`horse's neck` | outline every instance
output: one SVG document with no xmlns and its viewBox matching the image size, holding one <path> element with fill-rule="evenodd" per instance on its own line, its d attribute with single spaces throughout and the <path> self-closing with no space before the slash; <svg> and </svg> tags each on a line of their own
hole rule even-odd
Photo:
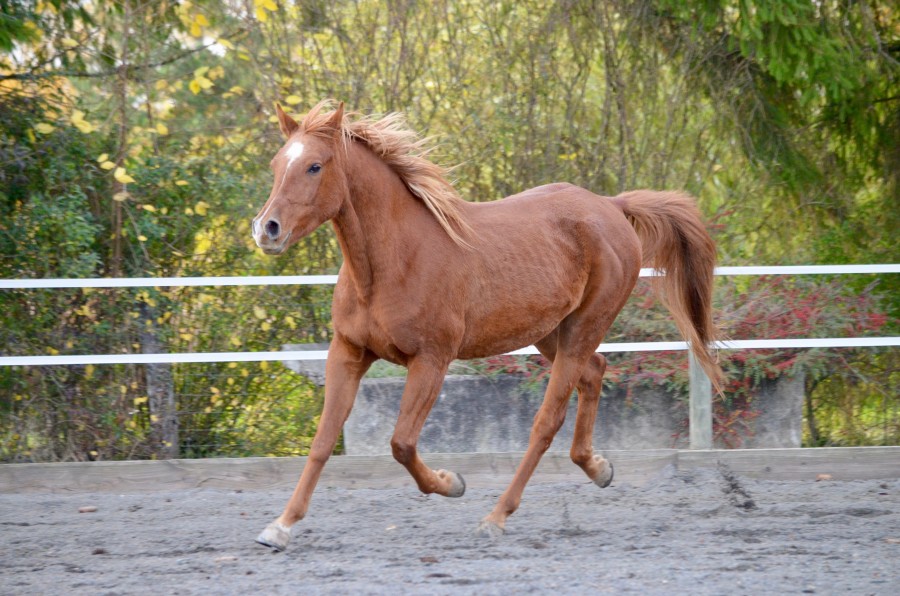
<svg viewBox="0 0 900 596">
<path fill-rule="evenodd" d="M 370 294 L 374 278 L 388 282 L 392 277 L 401 275 L 404 256 L 402 250 L 411 250 L 418 237 L 414 232 L 421 223 L 423 208 L 411 194 L 399 177 L 367 148 L 351 143 L 348 149 L 345 166 L 348 179 L 349 198 L 333 221 L 344 257 L 345 266 L 355 282 L 360 298 L 366 300 Z"/>
<path fill-rule="evenodd" d="M 372 267 L 368 257 L 368 251 L 363 240 L 364 236 L 359 218 L 351 201 L 345 201 L 333 222 L 344 259 L 344 268 L 351 277 L 356 288 L 358 296 L 364 301 L 368 301 L 372 285 Z"/>
</svg>

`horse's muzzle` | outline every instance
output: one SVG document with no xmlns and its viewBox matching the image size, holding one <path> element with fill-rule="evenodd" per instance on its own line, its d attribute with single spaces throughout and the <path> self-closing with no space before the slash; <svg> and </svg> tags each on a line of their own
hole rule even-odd
<svg viewBox="0 0 900 596">
<path fill-rule="evenodd" d="M 256 243 L 266 254 L 275 255 L 281 254 L 284 251 L 291 236 L 291 232 L 289 232 L 282 237 L 282 229 L 280 223 L 274 218 L 267 220 L 262 226 L 256 218 L 252 223 L 252 234 Z"/>
</svg>

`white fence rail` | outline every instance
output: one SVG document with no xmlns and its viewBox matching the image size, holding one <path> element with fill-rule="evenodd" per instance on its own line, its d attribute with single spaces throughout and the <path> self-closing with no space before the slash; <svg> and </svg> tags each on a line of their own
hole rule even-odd
<svg viewBox="0 0 900 596">
<path fill-rule="evenodd" d="M 0 366 L 38 366 L 61 365 L 238 362 L 308 360 L 325 360 L 328 350 L 304 351 L 137 354 L 26 356 L 0 356 Z M 0 289 L 120 288 L 137 287 L 268 285 L 323 285 L 337 283 L 337 276 L 330 275 L 306 276 L 181 277 L 153 278 L 39 279 L 0 280 Z M 716 342 L 715 347 L 719 349 L 880 347 L 887 346 L 900 346 L 900 337 L 870 337 L 866 338 L 812 338 L 737 340 Z M 721 267 L 715 270 L 715 275 L 815 275 L 900 273 L 900 264 L 840 265 Z M 691 357 L 690 422 L 691 449 L 708 449 L 712 447 L 711 391 L 708 380 Z M 605 343 L 598 346 L 598 352 L 614 352 L 688 350 L 686 341 L 660 342 Z M 510 353 L 514 355 L 526 355 L 539 353 L 533 345 Z M 641 277 L 661 275 L 659 271 L 646 268 L 641 270 Z"/>
<path fill-rule="evenodd" d="M 30 366 L 108 364 L 191 363 L 275 361 L 292 360 L 325 360 L 328 351 L 236 352 L 143 354 L 136 353 L 95 355 L 13 356 L 0 356 L 0 366 Z M 314 275 L 310 276 L 253 276 L 207 277 L 53 279 L 0 279 L 0 290 L 7 289 L 115 288 L 142 287 L 266 285 L 325 285 L 337 283 L 337 275 Z M 720 267 L 715 270 L 715 275 L 726 276 L 753 275 L 815 275 L 900 273 L 900 264 L 865 264 L 857 265 L 764 266 Z M 738 340 L 717 342 L 716 348 L 725 349 L 874 347 L 900 346 L 900 337 L 874 337 L 870 338 L 814 338 Z M 599 352 L 617 352 L 687 350 L 687 344 L 681 341 L 661 342 L 604 343 L 597 347 Z M 533 345 L 510 353 L 514 355 L 528 355 L 539 353 Z M 650 277 L 661 274 L 653 269 L 645 268 L 641 270 L 641 277 Z"/>
<path fill-rule="evenodd" d="M 204 277 L 113 278 L 0 279 L 0 289 L 103 288 L 195 286 L 276 285 L 325 285 L 337 283 L 338 275 L 310 275 L 306 276 L 250 276 Z M 716 268 L 715 275 L 724 276 L 757 275 L 856 274 L 900 273 L 900 264 L 869 264 L 867 265 L 820 265 L 798 266 L 741 266 Z M 656 269 L 642 268 L 640 277 L 652 277 L 660 274 Z"/>
</svg>

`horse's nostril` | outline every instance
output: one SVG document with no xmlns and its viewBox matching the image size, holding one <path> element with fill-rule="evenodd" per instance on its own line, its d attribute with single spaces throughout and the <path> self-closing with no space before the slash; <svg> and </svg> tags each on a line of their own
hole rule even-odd
<svg viewBox="0 0 900 596">
<path fill-rule="evenodd" d="M 269 220 L 265 225 L 265 232 L 269 239 L 274 241 L 279 237 L 280 233 L 280 226 L 278 222 L 274 220 Z"/>
</svg>

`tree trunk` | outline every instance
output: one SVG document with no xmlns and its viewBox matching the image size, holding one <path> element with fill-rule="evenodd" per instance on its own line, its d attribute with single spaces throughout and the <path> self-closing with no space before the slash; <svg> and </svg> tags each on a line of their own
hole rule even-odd
<svg viewBox="0 0 900 596">
<path fill-rule="evenodd" d="M 179 456 L 179 427 L 171 366 L 167 363 L 145 364 L 148 404 L 151 417 L 151 443 L 154 455 L 159 459 L 173 459 Z M 140 341 L 142 353 L 147 354 L 161 353 L 154 313 L 154 309 L 146 303 L 140 303 L 141 318 Z"/>
<path fill-rule="evenodd" d="M 815 415 L 815 411 L 812 394 L 817 383 L 814 380 L 807 385 L 805 394 L 806 408 L 806 414 L 811 446 L 816 447 L 821 446 L 820 436 Z"/>
</svg>

